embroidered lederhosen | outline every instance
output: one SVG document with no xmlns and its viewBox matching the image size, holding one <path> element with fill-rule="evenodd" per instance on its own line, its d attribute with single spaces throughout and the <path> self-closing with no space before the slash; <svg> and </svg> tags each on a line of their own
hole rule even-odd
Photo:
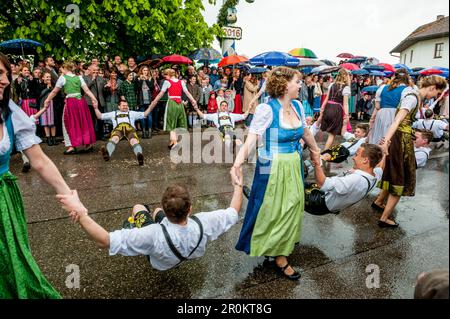
<svg viewBox="0 0 450 319">
<path fill-rule="evenodd" d="M 131 120 L 129 116 L 129 113 L 125 114 L 117 114 L 116 110 L 115 117 L 116 123 L 118 123 L 118 118 L 128 118 L 128 123 L 124 122 L 123 122 L 119 124 L 112 130 L 111 135 L 110 142 L 114 136 L 115 136 L 119 137 L 119 141 L 125 138 L 129 141 L 133 138 L 135 138 L 139 143 L 139 139 L 137 134 L 136 131 L 131 124 Z"/>
<path fill-rule="evenodd" d="M 345 161 L 350 155 L 350 148 L 354 146 L 354 145 L 358 143 L 359 139 L 351 139 L 347 142 L 351 142 L 351 144 L 347 147 L 344 146 L 339 144 L 334 146 L 329 149 L 322 151 L 321 154 L 330 154 L 331 156 L 331 160 L 330 158 L 329 162 L 337 163 L 341 163 Z"/>
<path fill-rule="evenodd" d="M 218 128 L 222 136 L 223 141 L 224 140 L 226 135 L 230 135 L 232 137 L 234 136 L 233 131 L 234 129 L 231 122 L 231 118 L 229 114 L 229 112 L 217 112 L 218 116 L 219 128 Z M 226 113 L 226 115 L 224 115 L 220 116 L 220 113 Z"/>
</svg>

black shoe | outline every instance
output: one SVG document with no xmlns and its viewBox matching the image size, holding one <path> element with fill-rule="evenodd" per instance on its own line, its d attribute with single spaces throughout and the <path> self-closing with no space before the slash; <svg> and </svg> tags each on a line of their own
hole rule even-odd
<svg viewBox="0 0 450 319">
<path fill-rule="evenodd" d="M 49 146 L 53 146 L 53 139 L 52 141 L 51 137 L 47 137 L 46 140 L 47 145 Z"/>
<path fill-rule="evenodd" d="M 142 153 L 138 153 L 137 156 L 136 156 L 140 167 L 141 166 L 144 164 L 144 157 Z"/>
<path fill-rule="evenodd" d="M 22 170 L 23 173 L 26 173 L 30 171 L 31 170 L 31 166 L 29 162 L 25 162 L 23 165 Z"/>
<path fill-rule="evenodd" d="M 283 267 L 278 266 L 275 262 L 277 272 L 282 275 L 282 276 L 294 281 L 299 280 L 301 276 L 300 272 L 298 271 L 288 263 Z M 286 269 L 288 268 L 291 267 L 294 271 L 295 272 L 291 275 L 286 274 Z"/>
<path fill-rule="evenodd" d="M 383 221 L 379 220 L 378 222 L 378 226 L 381 228 L 395 228 L 399 227 L 399 224 L 398 223 L 392 224 L 387 223 Z"/>
<path fill-rule="evenodd" d="M 377 205 L 374 201 L 371 205 L 372 208 L 379 212 L 383 212 L 384 211 L 384 207 L 382 207 L 378 205 Z"/>
<path fill-rule="evenodd" d="M 249 199 L 251 190 L 250 189 L 248 186 L 244 185 L 243 188 L 243 193 L 246 198 Z"/>
<path fill-rule="evenodd" d="M 105 146 L 102 146 L 100 150 L 101 150 L 102 158 L 103 156 L 104 161 L 106 161 L 106 162 L 110 160 L 110 157 L 108 152 Z"/>
<path fill-rule="evenodd" d="M 149 134 L 148 130 L 144 130 L 142 134 L 142 138 L 144 139 L 148 139 L 149 138 Z"/>
<path fill-rule="evenodd" d="M 151 129 L 146 133 L 148 134 L 147 137 L 149 139 L 153 138 L 152 137 L 152 130 Z"/>
<path fill-rule="evenodd" d="M 55 146 L 59 144 L 60 143 L 56 141 L 55 137 L 51 137 L 52 142 L 52 146 Z"/>
<path fill-rule="evenodd" d="M 77 154 L 77 151 L 74 147 L 73 149 L 69 151 L 67 150 L 66 150 L 62 153 L 65 155 L 72 155 Z"/>
</svg>

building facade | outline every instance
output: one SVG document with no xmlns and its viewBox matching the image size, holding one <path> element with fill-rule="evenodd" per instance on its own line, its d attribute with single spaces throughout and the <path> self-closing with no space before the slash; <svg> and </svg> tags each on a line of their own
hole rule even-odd
<svg viewBox="0 0 450 319">
<path fill-rule="evenodd" d="M 424 25 L 419 27 L 390 52 L 393 56 L 399 57 L 399 62 L 406 65 L 411 68 L 421 67 L 426 68 L 435 66 L 449 68 L 449 17 L 445 17 L 441 15 L 437 17 L 436 21 Z"/>
</svg>

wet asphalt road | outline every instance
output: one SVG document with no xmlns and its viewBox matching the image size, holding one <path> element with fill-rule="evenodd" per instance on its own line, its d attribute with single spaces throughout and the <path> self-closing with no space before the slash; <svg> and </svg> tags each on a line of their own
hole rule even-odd
<svg viewBox="0 0 450 319">
<path fill-rule="evenodd" d="M 21 160 L 17 155 L 11 161 L 13 173 L 17 175 L 24 199 L 27 214 L 30 242 L 34 256 L 46 276 L 64 298 L 412 298 L 416 276 L 423 271 L 439 268 L 449 268 L 449 186 L 448 175 L 449 165 L 448 148 L 433 152 L 426 168 L 418 170 L 416 196 L 402 199 L 396 210 L 395 218 L 400 224 L 399 229 L 382 229 L 377 226 L 379 215 L 369 206 L 379 190 L 374 190 L 367 198 L 338 215 L 316 216 L 305 214 L 300 245 L 296 247 L 290 259 L 291 264 L 302 267 L 302 279 L 296 283 L 280 277 L 273 269 L 262 267 L 263 258 L 250 257 L 234 249 L 247 203 L 244 199 L 241 221 L 218 239 L 210 244 L 204 257 L 184 263 L 178 268 L 163 272 L 152 269 L 145 257 L 108 256 L 108 251 L 97 248 L 87 237 L 78 225 L 73 225 L 56 203 L 52 189 L 41 180 L 35 172 L 21 173 Z M 163 190 L 174 182 L 187 185 L 194 199 L 194 212 L 207 211 L 227 207 L 231 198 L 232 187 L 229 181 L 229 164 L 174 164 L 170 162 L 166 135 L 157 135 L 149 140 L 143 140 L 145 165 L 139 168 L 130 147 L 124 142 L 120 143 L 110 162 L 105 163 L 98 152 L 101 142 L 96 143 L 96 152 L 64 157 L 62 144 L 52 147 L 42 144 L 43 149 L 56 164 L 71 188 L 76 189 L 93 218 L 109 231 L 119 229 L 135 203 L 148 203 L 153 207 L 159 203 Z M 80 273 L 80 288 L 67 288 L 66 278 L 73 273 L 69 265 L 78 265 Z M 251 185 L 254 166 L 247 163 L 244 171 L 246 184 Z M 366 281 L 370 283 L 377 270 L 379 270 L 379 288 L 367 288 Z M 335 171 L 341 171 L 352 166 L 344 163 L 344 167 Z M 323 143 L 324 137 L 319 134 L 318 141 Z"/>
</svg>

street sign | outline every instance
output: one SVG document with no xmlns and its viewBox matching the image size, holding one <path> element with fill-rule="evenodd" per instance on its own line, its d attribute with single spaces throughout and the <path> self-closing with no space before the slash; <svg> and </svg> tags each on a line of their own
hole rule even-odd
<svg viewBox="0 0 450 319">
<path fill-rule="evenodd" d="M 225 34 L 224 38 L 227 39 L 233 39 L 238 40 L 242 39 L 242 28 L 238 27 L 234 27 L 226 26 L 222 28 Z"/>
</svg>

